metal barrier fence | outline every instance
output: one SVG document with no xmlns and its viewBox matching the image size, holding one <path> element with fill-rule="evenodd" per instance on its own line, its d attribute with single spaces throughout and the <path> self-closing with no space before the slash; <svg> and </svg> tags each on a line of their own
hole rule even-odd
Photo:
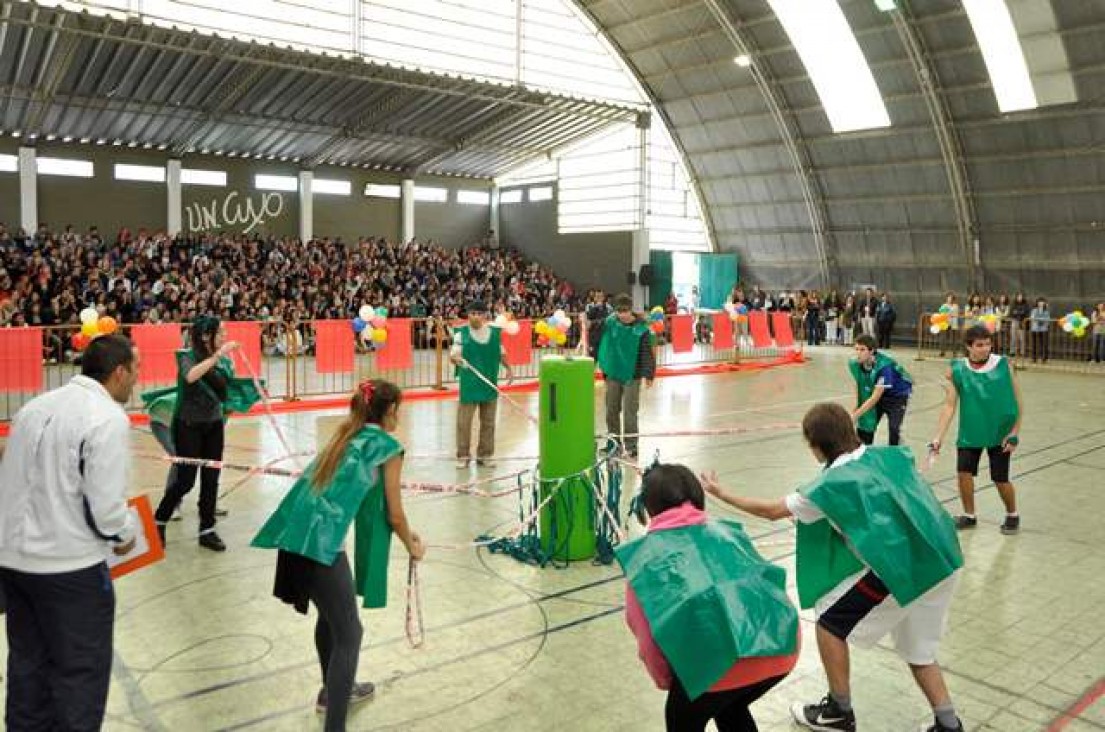
<svg viewBox="0 0 1105 732">
<path fill-rule="evenodd" d="M 1005 318 L 996 324 L 994 332 L 994 351 L 1007 356 L 1017 369 L 1042 369 L 1071 373 L 1105 374 L 1105 335 L 1093 336 L 1091 331 L 1080 337 L 1064 331 L 1057 320 L 1050 320 L 1046 331 L 1032 333 L 1029 320 L 1017 322 Z M 956 325 L 938 333 L 932 333 L 932 313 L 926 313 L 921 318 L 917 329 L 918 360 L 929 358 L 948 358 L 963 354 L 963 332 L 980 321 L 960 316 Z"/>
<path fill-rule="evenodd" d="M 357 381 L 369 377 L 385 378 L 404 388 L 446 389 L 456 384 L 456 369 L 448 359 L 453 327 L 463 321 L 449 323 L 439 317 L 411 321 L 412 366 L 401 369 L 378 369 L 376 350 L 356 340 L 352 371 L 320 374 L 316 348 L 316 322 L 259 321 L 261 356 L 253 365 L 273 399 L 290 401 L 308 397 L 349 393 Z M 713 328 L 709 316 L 701 316 L 695 321 L 693 343 L 689 351 L 677 353 L 671 344 L 671 318 L 666 316 L 663 332 L 657 335 L 656 358 L 659 367 L 674 367 L 775 359 L 801 347 L 797 346 L 755 348 L 746 323 L 733 323 L 733 347 L 715 348 Z M 80 332 L 80 325 L 42 327 L 42 352 L 43 386 L 41 391 L 19 391 L 3 385 L 11 383 L 0 374 L 0 421 L 10 420 L 23 405 L 37 394 L 63 385 L 80 371 L 79 354 L 71 345 L 71 337 Z M 583 319 L 578 315 L 573 315 L 565 344 L 559 347 L 538 347 L 535 334 L 529 361 L 512 369 L 516 380 L 537 379 L 540 359 L 543 355 L 579 353 L 583 334 Z M 131 411 L 141 410 L 140 392 L 175 384 L 175 377 L 139 384 L 126 408 Z M 134 326 L 122 325 L 119 332 L 129 336 Z M 800 324 L 795 318 L 792 322 L 796 343 Z M 8 359 L 0 353 L 0 371 L 6 367 Z M 181 324 L 181 334 L 187 333 L 187 324 Z"/>
</svg>

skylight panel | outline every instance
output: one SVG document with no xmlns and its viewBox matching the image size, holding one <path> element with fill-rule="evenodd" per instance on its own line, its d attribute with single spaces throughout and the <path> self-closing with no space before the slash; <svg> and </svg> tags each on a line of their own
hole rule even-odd
<svg viewBox="0 0 1105 732">
<path fill-rule="evenodd" d="M 1017 31 L 1005 0 L 963 0 L 963 4 L 973 29 L 987 68 L 999 107 L 1002 113 L 1036 108 L 1038 104 L 1032 81 Z"/>
<path fill-rule="evenodd" d="M 890 126 L 890 119 L 869 66 L 838 3 L 828 0 L 768 0 L 802 60 L 824 108 L 834 132 L 845 132 Z"/>
</svg>

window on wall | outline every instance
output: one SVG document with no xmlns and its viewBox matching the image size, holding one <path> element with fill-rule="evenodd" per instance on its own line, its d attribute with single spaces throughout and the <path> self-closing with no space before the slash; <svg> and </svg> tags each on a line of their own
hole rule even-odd
<svg viewBox="0 0 1105 732">
<path fill-rule="evenodd" d="M 461 204 L 476 205 L 490 205 L 490 193 L 487 191 L 457 190 L 457 202 Z"/>
<path fill-rule="evenodd" d="M 346 180 L 327 179 L 317 178 L 312 181 L 312 194 L 351 196 L 351 182 Z"/>
<path fill-rule="evenodd" d="M 37 174 L 42 175 L 77 177 L 90 178 L 94 176 L 94 166 L 91 161 L 48 157 L 39 157 L 36 161 Z"/>
<path fill-rule="evenodd" d="M 14 155 L 4 154 L 0 154 L 0 172 L 18 172 L 18 157 Z"/>
<path fill-rule="evenodd" d="M 114 180 L 154 182 L 164 182 L 166 178 L 166 172 L 164 167 L 126 164 L 114 164 Z"/>
<path fill-rule="evenodd" d="M 447 202 L 448 198 L 448 189 L 436 187 L 414 186 L 414 200 L 421 202 L 436 202 L 440 203 Z"/>
<path fill-rule="evenodd" d="M 550 186 L 543 186 L 539 187 L 532 187 L 527 190 L 527 194 L 529 202 L 539 202 L 552 200 L 553 196 L 553 188 Z"/>
<path fill-rule="evenodd" d="M 218 187 L 225 187 L 227 184 L 227 175 L 226 171 L 198 169 L 193 169 L 181 168 L 181 183 L 184 185 L 196 185 Z"/>
<path fill-rule="evenodd" d="M 298 191 L 298 182 L 297 177 L 260 174 L 254 175 L 254 188 L 261 190 L 266 190 L 286 192 L 294 192 Z"/>
<path fill-rule="evenodd" d="M 401 186 L 397 184 L 380 184 L 368 183 L 364 189 L 364 196 L 393 199 L 401 199 Z"/>
<path fill-rule="evenodd" d="M 523 189 L 517 189 L 505 190 L 501 192 L 499 198 L 500 204 L 516 204 L 522 202 Z"/>
</svg>

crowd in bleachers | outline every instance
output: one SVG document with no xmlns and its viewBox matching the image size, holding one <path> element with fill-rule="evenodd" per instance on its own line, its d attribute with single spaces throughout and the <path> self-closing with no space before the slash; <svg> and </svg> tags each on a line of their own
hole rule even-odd
<svg viewBox="0 0 1105 732">
<path fill-rule="evenodd" d="M 226 320 L 264 320 L 298 323 L 310 320 L 353 318 L 363 304 L 387 307 L 392 317 L 460 317 L 467 301 L 483 300 L 520 317 L 543 316 L 559 308 L 571 309 L 577 303 L 572 285 L 513 249 L 476 247 L 448 249 L 432 241 L 399 243 L 366 237 L 351 245 L 325 238 L 302 242 L 295 238 L 207 234 L 177 237 L 124 230 L 106 238 L 94 227 L 80 234 L 69 227 L 55 233 L 44 223 L 34 235 L 13 234 L 0 224 L 0 326 L 41 325 L 79 325 L 79 311 L 90 304 L 122 324 L 190 321 L 200 314 L 212 314 Z"/>
</svg>

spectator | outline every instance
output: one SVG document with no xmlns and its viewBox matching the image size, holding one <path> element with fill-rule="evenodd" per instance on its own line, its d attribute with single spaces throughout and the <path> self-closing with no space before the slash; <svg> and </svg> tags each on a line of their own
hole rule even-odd
<svg viewBox="0 0 1105 732">
<path fill-rule="evenodd" d="M 897 314 L 888 294 L 884 292 L 881 296 L 876 312 L 877 340 L 878 348 L 890 349 L 893 328 L 896 320 Z"/>
<path fill-rule="evenodd" d="M 1036 307 L 1031 311 L 1030 320 L 1032 357 L 1033 364 L 1039 359 L 1046 364 L 1049 356 L 1049 346 L 1048 339 L 1051 317 L 1046 299 L 1041 297 L 1037 301 Z"/>
<path fill-rule="evenodd" d="M 1027 352 L 1025 330 L 1031 311 L 1030 305 L 1027 301 L 1023 292 L 1017 292 L 1009 311 L 1010 325 L 1010 356 L 1014 357 L 1018 355 L 1025 356 Z"/>
</svg>

